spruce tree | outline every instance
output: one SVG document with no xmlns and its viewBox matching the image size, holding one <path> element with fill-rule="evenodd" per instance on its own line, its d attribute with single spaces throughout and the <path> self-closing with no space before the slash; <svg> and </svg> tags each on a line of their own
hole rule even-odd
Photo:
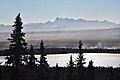
<svg viewBox="0 0 120 80">
<path fill-rule="evenodd" d="M 14 67 L 18 67 L 18 65 L 22 64 L 22 60 L 26 60 L 24 59 L 25 57 L 25 55 L 27 51 L 26 52 L 27 48 L 27 43 L 25 41 L 25 33 L 22 32 L 23 27 L 22 26 L 23 22 L 21 22 L 20 13 L 19 13 L 16 18 L 13 27 L 12 25 L 13 29 L 12 31 L 14 32 L 10 34 L 11 36 L 12 37 L 7 39 L 10 41 L 9 50 L 9 51 L 11 55 L 6 58 L 7 60 L 6 64 L 7 62 L 11 62 L 8 64 L 12 64 Z M 24 55 L 24 57 L 22 56 L 20 55 Z"/>
<path fill-rule="evenodd" d="M 82 56 L 84 56 L 82 50 L 82 46 L 83 44 L 80 40 L 79 42 L 79 54 L 76 60 L 77 63 L 76 66 L 78 69 L 78 75 L 77 76 L 78 80 L 86 80 L 85 77 L 85 72 L 84 65 L 86 62 L 85 63 L 85 58 Z"/>
<path fill-rule="evenodd" d="M 41 54 L 39 64 L 40 62 L 40 66 L 45 67 L 49 67 L 49 65 L 47 61 L 45 56 L 46 56 L 45 52 L 44 51 L 45 49 L 43 40 L 41 40 L 40 47 L 40 52 Z"/>
<path fill-rule="evenodd" d="M 41 55 L 40 60 L 40 66 L 43 67 L 49 67 L 49 65 L 46 59 L 48 59 L 43 55 Z"/>
<path fill-rule="evenodd" d="M 74 64 L 75 65 L 73 60 L 72 59 L 72 55 L 70 55 L 70 60 L 68 64 L 68 67 L 72 68 L 73 66 L 74 68 Z"/>
<path fill-rule="evenodd" d="M 85 62 L 85 58 L 82 56 L 84 56 L 82 50 L 82 46 L 83 44 L 80 40 L 79 43 L 79 54 L 76 60 L 77 64 L 76 66 L 81 68 L 85 66 L 83 65 L 87 62 Z"/>
</svg>

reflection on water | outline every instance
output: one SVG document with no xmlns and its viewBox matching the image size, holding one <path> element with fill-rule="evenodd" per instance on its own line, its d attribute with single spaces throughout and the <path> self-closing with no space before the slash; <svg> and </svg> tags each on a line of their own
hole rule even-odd
<svg viewBox="0 0 120 80">
<path fill-rule="evenodd" d="M 120 54 L 108 54 L 104 53 L 106 54 L 100 53 L 95 53 L 97 54 L 93 53 L 87 53 L 89 54 L 85 53 L 84 56 L 86 58 L 85 62 L 86 61 L 85 67 L 86 66 L 87 66 L 89 61 L 92 60 L 94 61 L 94 66 L 107 66 L 105 67 L 109 66 L 118 67 L 120 63 Z M 58 54 L 56 55 L 47 55 L 47 59 L 49 64 L 51 65 L 49 66 L 55 66 L 56 63 L 60 64 L 58 65 L 61 66 L 67 66 L 67 64 L 69 61 L 70 55 L 74 56 L 73 57 L 74 62 L 75 60 L 78 55 L 79 54 Z M 0 62 L 3 62 L 4 64 L 5 60 L 4 57 L 0 57 Z M 38 55 L 37 57 L 39 57 Z"/>
</svg>

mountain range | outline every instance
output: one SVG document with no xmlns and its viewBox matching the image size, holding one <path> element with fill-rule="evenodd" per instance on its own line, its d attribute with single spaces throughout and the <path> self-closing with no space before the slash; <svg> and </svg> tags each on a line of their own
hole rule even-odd
<svg viewBox="0 0 120 80">
<path fill-rule="evenodd" d="M 87 30 L 102 29 L 117 28 L 119 28 L 120 26 L 120 24 L 115 24 L 117 23 L 110 22 L 106 20 L 103 21 L 93 20 L 77 19 L 78 20 L 66 18 L 59 18 L 57 17 L 53 22 L 49 21 L 45 23 L 31 23 L 25 24 L 23 25 L 24 29 L 24 31 L 28 32 L 41 31 L 56 31 L 71 30 Z M 12 31 L 12 29 L 11 25 L 9 25 L 1 24 L 0 27 L 0 32 L 8 32 Z"/>
</svg>

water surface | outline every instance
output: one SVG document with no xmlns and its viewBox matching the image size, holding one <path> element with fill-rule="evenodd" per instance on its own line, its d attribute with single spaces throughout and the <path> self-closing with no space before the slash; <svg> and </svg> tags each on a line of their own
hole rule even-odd
<svg viewBox="0 0 120 80">
<path fill-rule="evenodd" d="M 120 54 L 116 54 L 102 53 L 84 53 L 84 58 L 86 58 L 85 62 L 86 61 L 85 67 L 86 66 L 88 66 L 89 61 L 92 60 L 93 60 L 94 64 L 92 65 L 97 66 L 105 66 L 106 67 L 111 66 L 116 67 L 120 66 Z M 78 55 L 79 54 L 58 54 L 54 55 L 48 55 L 46 56 L 47 60 L 50 65 L 51 66 L 55 66 L 57 62 L 59 66 L 67 66 L 68 61 L 69 63 L 70 55 L 72 55 L 73 59 L 73 61 L 75 61 Z M 3 63 L 5 62 L 5 57 L 0 57 L 0 62 L 4 62 Z M 35 56 L 38 57 L 39 59 L 39 56 Z"/>
</svg>

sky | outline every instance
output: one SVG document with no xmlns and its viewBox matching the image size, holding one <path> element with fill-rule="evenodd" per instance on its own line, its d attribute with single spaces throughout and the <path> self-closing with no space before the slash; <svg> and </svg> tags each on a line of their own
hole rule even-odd
<svg viewBox="0 0 120 80">
<path fill-rule="evenodd" d="M 13 24 L 13 22 L 15 18 L 18 13 L 22 13 L 21 14 L 22 19 L 25 24 L 28 23 L 35 23 L 44 22 L 42 23 L 49 21 L 53 21 L 57 18 L 56 17 L 68 18 L 79 19 L 94 20 L 98 20 L 102 21 L 103 20 L 107 20 L 116 23 L 120 23 L 120 0 L 0 0 L 0 24 Z"/>
</svg>

